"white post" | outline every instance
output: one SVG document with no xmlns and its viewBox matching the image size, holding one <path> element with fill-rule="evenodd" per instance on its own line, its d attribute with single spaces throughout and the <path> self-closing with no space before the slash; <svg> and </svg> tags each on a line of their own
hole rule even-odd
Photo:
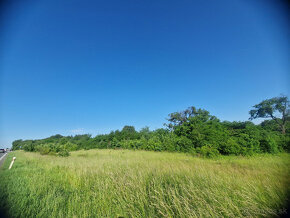
<svg viewBox="0 0 290 218">
<path fill-rule="evenodd" d="M 9 167 L 9 171 L 11 169 L 16 158 L 17 157 L 13 157 L 13 159 Z"/>
</svg>

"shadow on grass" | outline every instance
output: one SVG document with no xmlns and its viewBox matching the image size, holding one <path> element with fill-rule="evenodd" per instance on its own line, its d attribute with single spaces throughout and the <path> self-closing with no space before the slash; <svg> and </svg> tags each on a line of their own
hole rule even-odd
<svg viewBox="0 0 290 218">
<path fill-rule="evenodd" d="M 0 218 L 10 218 L 10 216 L 8 216 L 8 213 L 6 209 L 2 208 L 0 208 Z"/>
</svg>

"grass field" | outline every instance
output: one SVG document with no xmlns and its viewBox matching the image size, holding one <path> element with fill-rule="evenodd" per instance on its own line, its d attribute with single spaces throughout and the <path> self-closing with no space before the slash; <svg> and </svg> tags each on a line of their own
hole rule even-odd
<svg viewBox="0 0 290 218">
<path fill-rule="evenodd" d="M 116 150 L 89 150 L 73 152 L 70 157 L 43 156 L 37 153 L 31 153 L 20 151 L 10 153 L 0 171 L 0 206 L 9 216 L 16 217 L 215 217 L 219 216 L 232 217 L 241 217 L 245 216 L 260 217 L 278 216 L 285 213 L 285 207 L 289 190 L 289 154 L 254 156 L 256 157 L 224 157 L 216 159 L 209 159 L 195 158 L 185 154 L 173 153 L 162 153 L 142 151 Z M 13 156 L 18 157 L 12 169 L 8 170 L 9 165 Z"/>
</svg>

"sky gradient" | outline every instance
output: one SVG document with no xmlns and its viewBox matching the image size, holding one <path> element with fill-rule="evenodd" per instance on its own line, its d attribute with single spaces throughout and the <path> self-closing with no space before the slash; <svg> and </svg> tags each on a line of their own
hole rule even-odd
<svg viewBox="0 0 290 218">
<path fill-rule="evenodd" d="M 133 125 L 138 129 L 147 125 L 152 129 L 163 127 L 169 113 L 182 110 L 190 106 L 204 108 L 222 120 L 246 121 L 249 117 L 248 112 L 253 105 L 265 99 L 285 94 L 289 96 L 289 41 L 290 37 L 285 8 L 280 4 L 273 4 L 280 1 L 212 0 L 170 1 L 166 0 L 112 1 L 92 1 L 80 0 L 64 1 L 54 0 L 46 1 L 40 0 L 27 2 L 15 1 L 2 8 L 4 21 L 1 28 L 0 105 L 0 147 L 10 147 L 12 141 L 18 139 L 35 139 L 47 137 L 56 134 L 69 135 L 89 133 L 94 135 L 120 129 L 125 125 Z"/>
</svg>

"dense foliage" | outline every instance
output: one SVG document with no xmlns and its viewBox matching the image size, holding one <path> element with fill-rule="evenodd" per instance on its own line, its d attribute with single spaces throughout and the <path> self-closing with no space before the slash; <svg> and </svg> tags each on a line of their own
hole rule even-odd
<svg viewBox="0 0 290 218">
<path fill-rule="evenodd" d="M 220 154 L 227 155 L 251 155 L 257 153 L 276 153 L 282 151 L 289 151 L 290 138 L 289 127 L 289 117 L 286 116 L 282 119 L 286 120 L 282 133 L 280 123 L 285 122 L 276 117 L 274 120 L 264 120 L 261 124 L 257 125 L 249 121 L 243 122 L 230 122 L 226 121 L 222 122 L 216 117 L 211 115 L 208 111 L 202 109 L 198 109 L 191 107 L 182 112 L 176 112 L 169 115 L 167 128 L 162 128 L 150 131 L 148 127 L 143 128 L 137 132 L 133 126 L 126 126 L 121 130 L 112 131 L 108 134 L 104 134 L 93 137 L 90 134 L 70 136 L 55 135 L 48 138 L 37 140 L 17 140 L 13 142 L 13 150 L 22 149 L 26 151 L 37 151 L 43 154 L 56 154 L 60 156 L 68 156 L 69 152 L 82 149 L 104 148 L 119 149 L 117 148 L 160 151 L 185 152 L 208 157 L 212 157 Z"/>
<path fill-rule="evenodd" d="M 285 134 L 286 132 L 286 127 L 288 121 L 289 123 L 289 104 L 290 104 L 287 97 L 286 96 L 282 96 L 280 97 L 276 97 L 269 99 L 263 101 L 258 104 L 254 105 L 254 109 L 249 112 L 251 117 L 250 116 L 251 121 L 252 119 L 261 118 L 271 118 L 279 127 L 282 133 Z M 280 116 L 280 120 L 279 118 L 278 116 Z"/>
</svg>

